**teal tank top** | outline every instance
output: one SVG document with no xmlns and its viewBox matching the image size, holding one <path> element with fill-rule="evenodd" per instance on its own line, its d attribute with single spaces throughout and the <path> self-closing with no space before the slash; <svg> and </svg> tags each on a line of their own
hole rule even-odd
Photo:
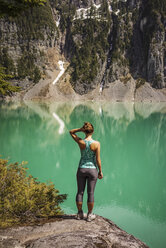
<svg viewBox="0 0 166 248">
<path fill-rule="evenodd" d="M 79 168 L 90 168 L 95 169 L 97 168 L 96 159 L 96 153 L 90 149 L 90 144 L 96 141 L 92 140 L 88 140 L 90 141 L 84 139 L 86 145 L 85 149 L 81 150 L 81 156 L 79 164 Z"/>
</svg>

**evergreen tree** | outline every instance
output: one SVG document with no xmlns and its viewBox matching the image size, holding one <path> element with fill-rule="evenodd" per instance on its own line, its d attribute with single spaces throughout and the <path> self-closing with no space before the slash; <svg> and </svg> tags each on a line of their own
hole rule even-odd
<svg viewBox="0 0 166 248">
<path fill-rule="evenodd" d="M 33 73 L 33 81 L 34 83 L 38 83 L 41 78 L 41 73 L 38 67 L 36 65 Z"/>
<path fill-rule="evenodd" d="M 46 2 L 46 0 L 9 0 L 0 0 L 0 17 L 4 16 L 5 15 L 11 16 L 15 16 L 19 14 L 22 11 L 30 7 L 44 5 Z"/>
<path fill-rule="evenodd" d="M 15 74 L 15 68 L 14 63 L 12 59 L 9 55 L 8 53 L 8 49 L 5 47 L 1 50 L 0 51 L 0 65 L 3 67 L 5 67 L 5 73 L 8 74 Z"/>
<path fill-rule="evenodd" d="M 1 96 L 10 95 L 13 93 L 11 92 L 16 92 L 20 90 L 20 87 L 11 85 L 10 83 L 5 80 L 10 79 L 13 77 L 10 75 L 8 75 L 4 73 L 5 68 L 4 67 L 0 67 L 0 94 Z"/>
</svg>

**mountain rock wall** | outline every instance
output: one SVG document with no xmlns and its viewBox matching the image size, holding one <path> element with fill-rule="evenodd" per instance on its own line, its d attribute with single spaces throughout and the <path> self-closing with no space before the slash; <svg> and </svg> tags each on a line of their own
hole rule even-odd
<svg viewBox="0 0 166 248">
<path fill-rule="evenodd" d="M 58 30 L 55 23 L 53 14 L 49 2 L 45 6 L 41 7 L 36 7 L 28 9 L 24 11 L 19 15 L 15 17 L 10 16 L 10 17 L 5 16 L 0 19 L 0 65 L 6 68 L 5 72 L 13 76 L 15 81 L 24 89 L 25 88 L 33 83 L 37 83 L 40 79 L 42 75 L 49 66 L 49 61 L 47 51 L 51 48 L 55 48 L 58 37 Z"/>
<path fill-rule="evenodd" d="M 17 82 L 21 82 L 21 86 L 25 88 L 30 84 L 38 82 L 41 76 L 44 77 L 46 69 L 50 68 L 54 70 L 56 66 L 49 58 L 48 53 L 51 48 L 53 53 L 57 53 L 59 56 L 63 55 L 69 63 L 67 73 L 70 74 L 70 82 L 73 88 L 77 93 L 82 95 L 99 86 L 102 90 L 110 85 L 110 83 L 122 78 L 126 81 L 129 74 L 136 80 L 147 81 L 153 88 L 166 88 L 166 82 L 166 8 L 164 4 L 164 0 L 158 1 L 140 0 L 64 0 L 49 0 L 45 6 L 41 7 L 36 7 L 23 12 L 22 16 L 14 17 L 3 17 L 0 21 L 0 64 L 6 67 L 6 72 L 12 74 Z"/>
</svg>

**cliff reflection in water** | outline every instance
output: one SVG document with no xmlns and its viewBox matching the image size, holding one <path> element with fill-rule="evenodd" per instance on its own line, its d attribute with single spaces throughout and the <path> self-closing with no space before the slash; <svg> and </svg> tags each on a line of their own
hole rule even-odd
<svg viewBox="0 0 166 248">
<path fill-rule="evenodd" d="M 89 121 L 93 123 L 95 128 L 94 139 L 101 140 L 101 154 L 104 176 L 103 182 L 99 181 L 97 185 L 96 194 L 96 209 L 104 216 L 113 219 L 113 212 L 107 213 L 102 212 L 102 210 L 115 207 L 136 213 L 147 218 L 157 223 L 166 223 L 166 186 L 165 182 L 166 166 L 165 168 L 166 160 L 165 148 L 166 140 L 166 103 L 149 104 L 133 103 L 102 103 L 90 102 L 82 103 L 78 102 L 56 103 L 49 104 L 28 102 L 25 104 L 1 104 L 0 109 L 0 140 L 1 138 L 0 148 L 1 154 L 6 157 L 10 156 L 13 161 L 20 161 L 27 159 L 30 173 L 37 177 L 42 181 L 52 180 L 61 193 L 68 193 L 68 199 L 63 207 L 70 212 L 75 212 L 75 202 L 76 184 L 75 175 L 80 155 L 77 145 L 69 136 L 68 130 L 82 126 L 84 121 Z"/>
</svg>

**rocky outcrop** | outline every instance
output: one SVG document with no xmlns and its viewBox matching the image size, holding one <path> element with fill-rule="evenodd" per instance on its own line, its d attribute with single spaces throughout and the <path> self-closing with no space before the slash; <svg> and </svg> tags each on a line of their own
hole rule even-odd
<svg viewBox="0 0 166 248">
<path fill-rule="evenodd" d="M 71 99 L 77 101 L 84 101 L 89 100 L 98 101 L 121 102 L 166 102 L 166 94 L 164 90 L 156 89 L 152 88 L 149 83 L 145 82 L 144 84 L 137 88 L 136 81 L 132 78 L 126 82 L 122 82 L 121 80 L 117 80 L 107 85 L 101 93 L 100 91 L 100 87 L 99 83 L 95 89 L 90 91 L 86 94 L 82 95 L 77 94 L 74 90 L 70 83 L 70 77 L 68 73 L 65 73 L 61 80 L 54 85 L 53 86 L 53 81 L 56 77 L 57 73 L 51 71 L 47 71 L 48 78 L 44 80 L 42 78 L 39 83 L 31 87 L 30 89 L 20 93 L 16 93 L 11 97 L 7 97 L 6 100 L 11 101 L 11 100 L 15 101 L 22 100 L 26 101 L 29 100 L 55 101 L 59 102 L 60 101 L 70 101 Z"/>
<path fill-rule="evenodd" d="M 111 101 L 134 101 L 135 99 L 135 91 L 136 85 L 134 80 L 133 79 L 125 83 L 124 83 L 119 80 L 116 81 L 110 84 L 109 87 L 104 89 L 102 93 L 102 97 L 110 100 Z"/>
<path fill-rule="evenodd" d="M 147 83 L 146 83 L 140 87 L 136 90 L 135 97 L 135 101 L 140 102 L 153 102 L 166 101 L 166 97 L 162 92 L 162 91 L 157 90 L 153 88 Z"/>
<path fill-rule="evenodd" d="M 85 220 L 76 220 L 75 216 L 71 216 L 65 215 L 58 219 L 53 222 L 46 223 L 41 225 L 31 226 L 26 226 L 6 229 L 4 230 L 0 230 L 0 247 L 3 248 L 33 248 L 54 248 L 79 247 L 81 248 L 86 247 L 117 248 L 147 248 L 149 247 L 132 235 L 127 233 L 121 229 L 111 221 L 102 217 L 98 216 L 93 222 L 88 222 Z"/>
</svg>

